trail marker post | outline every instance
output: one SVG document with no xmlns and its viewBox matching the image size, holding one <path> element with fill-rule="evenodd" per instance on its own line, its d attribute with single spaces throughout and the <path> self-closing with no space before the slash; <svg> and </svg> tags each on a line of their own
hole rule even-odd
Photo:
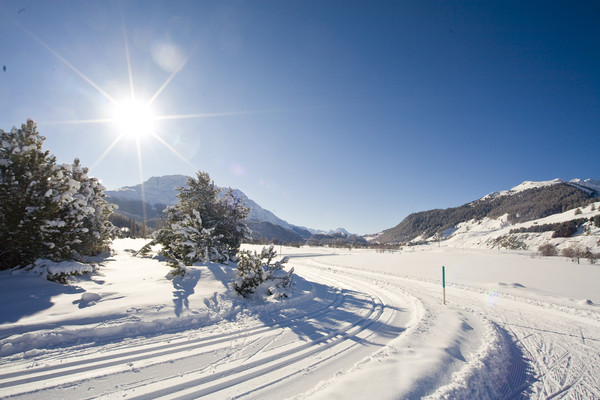
<svg viewBox="0 0 600 400">
<path fill-rule="evenodd" d="M 446 267 L 442 266 L 442 277 L 443 295 L 443 302 L 444 306 L 446 304 L 445 293 L 445 268 Z"/>
</svg>

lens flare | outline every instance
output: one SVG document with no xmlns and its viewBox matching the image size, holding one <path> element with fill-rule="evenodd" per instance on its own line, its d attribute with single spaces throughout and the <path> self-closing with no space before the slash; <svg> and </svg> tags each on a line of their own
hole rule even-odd
<svg viewBox="0 0 600 400">
<path fill-rule="evenodd" d="M 237 163 L 231 163 L 229 167 L 230 171 L 233 175 L 240 176 L 244 176 L 245 174 L 245 170 L 243 166 Z"/>
</svg>

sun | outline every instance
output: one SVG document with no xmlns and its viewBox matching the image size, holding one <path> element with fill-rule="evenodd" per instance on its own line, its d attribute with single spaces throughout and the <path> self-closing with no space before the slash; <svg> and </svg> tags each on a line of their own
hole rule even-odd
<svg viewBox="0 0 600 400">
<path fill-rule="evenodd" d="M 153 134 L 156 129 L 157 116 L 151 106 L 146 102 L 134 99 L 127 99 L 114 104 L 113 117 L 113 121 L 118 131 L 124 136 L 132 137 L 138 139 Z"/>
</svg>

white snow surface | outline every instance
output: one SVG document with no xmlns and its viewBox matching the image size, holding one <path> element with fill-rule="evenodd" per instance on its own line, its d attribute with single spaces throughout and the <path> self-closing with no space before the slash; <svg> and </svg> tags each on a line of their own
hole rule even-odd
<svg viewBox="0 0 600 400">
<path fill-rule="evenodd" d="M 577 264 L 560 257 L 542 258 L 531 253 L 430 245 L 383 253 L 373 250 L 314 248 L 275 248 L 290 259 L 286 267 L 295 267 L 295 284 L 291 297 L 278 301 L 259 296 L 247 300 L 236 295 L 227 285 L 235 279 L 234 265 L 202 264 L 189 268 L 185 278 L 166 279 L 169 268 L 159 257 L 137 258 L 130 249 L 139 250 L 145 241 L 125 239 L 115 240 L 113 255 L 89 264 L 92 274 L 70 278 L 70 286 L 50 282 L 35 273 L 3 271 L 0 275 L 0 398 L 21 399 L 61 398 L 178 399 L 212 398 L 309 399 L 414 399 L 516 399 L 523 398 L 600 399 L 600 266 L 587 263 Z M 442 265 L 445 269 L 445 304 L 443 304 Z"/>
</svg>

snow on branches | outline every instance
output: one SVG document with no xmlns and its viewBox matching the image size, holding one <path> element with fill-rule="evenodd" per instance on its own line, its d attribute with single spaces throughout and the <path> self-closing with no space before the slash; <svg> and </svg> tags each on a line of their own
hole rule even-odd
<svg viewBox="0 0 600 400">
<path fill-rule="evenodd" d="M 285 257 L 277 262 L 272 262 L 277 254 L 272 244 L 268 247 L 263 247 L 260 254 L 246 250 L 239 253 L 238 258 L 238 267 L 237 272 L 238 278 L 233 284 L 233 288 L 242 296 L 247 297 L 253 293 L 263 291 L 268 295 L 278 299 L 288 297 L 287 291 L 293 284 L 292 278 L 293 268 L 287 273 L 283 268 L 283 264 L 287 263 L 289 257 Z"/>
<path fill-rule="evenodd" d="M 95 255 L 108 248 L 109 243 L 114 234 L 114 228 L 108 219 L 113 207 L 104 200 L 104 188 L 96 178 L 91 178 L 87 175 L 88 169 L 81 166 L 77 158 L 72 165 L 67 164 L 57 165 L 55 157 L 41 148 L 45 138 L 38 133 L 36 123 L 31 119 L 19 129 L 13 128 L 10 132 L 0 131 L 0 233 L 0 270 L 19 266 L 24 267 L 41 257 L 56 261 L 75 259 L 82 255 Z"/>
<path fill-rule="evenodd" d="M 197 178 L 188 178 L 187 186 L 179 188 L 179 203 L 166 209 L 166 222 L 165 227 L 156 232 L 153 243 L 162 244 L 161 254 L 167 258 L 168 263 L 175 269 L 167 276 L 171 277 L 185 274 L 185 267 L 192 265 L 197 262 L 212 262 L 227 263 L 236 253 L 246 230 L 245 219 L 249 211 L 240 200 L 232 196 L 231 189 L 224 198 L 219 198 L 219 189 L 215 187 L 207 173 L 197 172 Z"/>
</svg>

